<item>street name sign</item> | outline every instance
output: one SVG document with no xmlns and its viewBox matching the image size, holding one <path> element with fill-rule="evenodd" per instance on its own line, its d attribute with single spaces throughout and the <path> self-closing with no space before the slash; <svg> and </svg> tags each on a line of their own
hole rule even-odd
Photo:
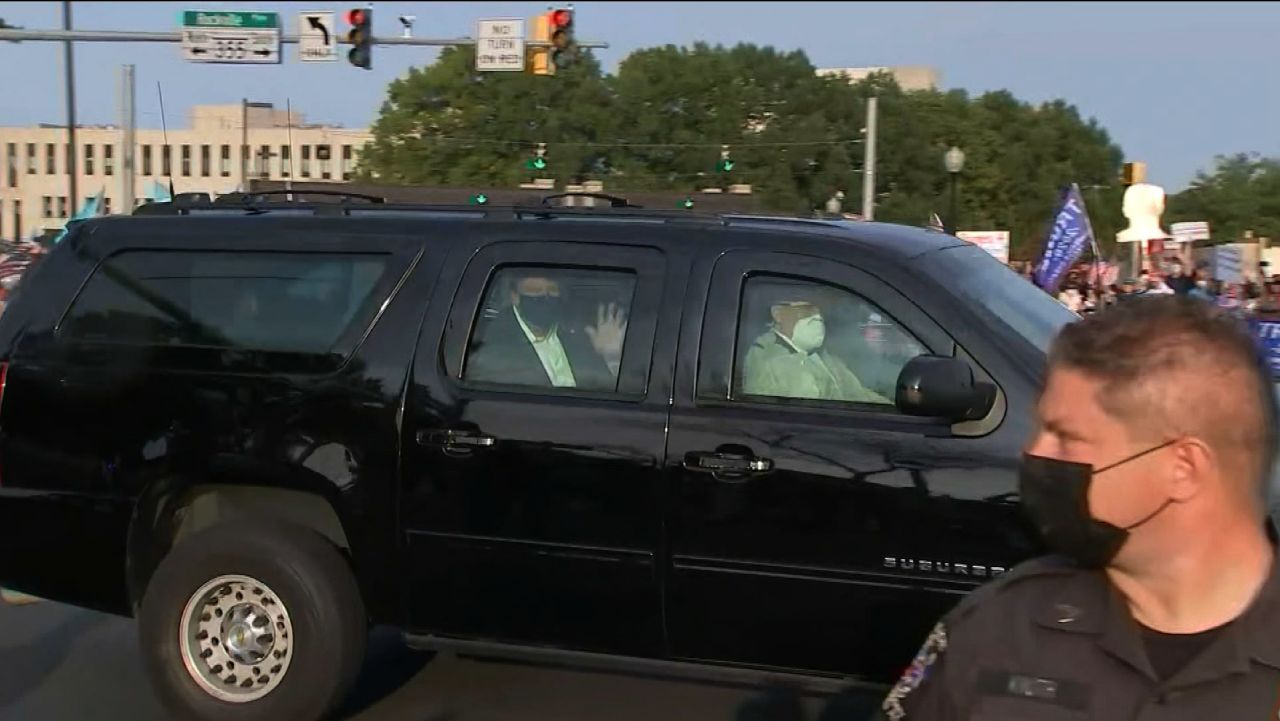
<svg viewBox="0 0 1280 721">
<path fill-rule="evenodd" d="M 186 10 L 182 15 L 182 49 L 184 59 L 190 62 L 245 64 L 276 64 L 281 63 L 279 15 L 274 12 Z"/>
<path fill-rule="evenodd" d="M 525 68 L 525 31 L 523 19 L 482 19 L 477 23 L 476 70 L 480 72 L 522 72 Z"/>
<path fill-rule="evenodd" d="M 334 13 L 330 11 L 300 12 L 298 20 L 299 48 L 299 60 L 303 62 L 335 62 L 338 58 L 334 19 Z"/>
</svg>

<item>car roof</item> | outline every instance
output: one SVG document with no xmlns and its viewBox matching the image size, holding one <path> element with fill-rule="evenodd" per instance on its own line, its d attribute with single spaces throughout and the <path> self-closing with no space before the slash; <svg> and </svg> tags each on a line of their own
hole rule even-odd
<svg viewBox="0 0 1280 721">
<path fill-rule="evenodd" d="M 132 216 L 110 216 L 81 221 L 86 228 L 109 224 L 184 224 L 193 222 L 232 223 L 304 224 L 348 218 L 385 227 L 436 221 L 451 222 L 494 221 L 516 223 L 533 220 L 575 221 L 586 225 L 616 229 L 626 224 L 645 223 L 713 228 L 723 231 L 744 230 L 765 233 L 800 234 L 868 247 L 897 258 L 912 258 L 934 250 L 966 244 L 963 240 L 931 229 L 886 223 L 834 219 L 738 214 L 712 214 L 689 211 L 650 210 L 633 207 L 584 208 L 578 207 L 442 205 L 421 204 L 270 202 L 248 206 L 228 203 L 160 203 L 142 207 Z"/>
</svg>

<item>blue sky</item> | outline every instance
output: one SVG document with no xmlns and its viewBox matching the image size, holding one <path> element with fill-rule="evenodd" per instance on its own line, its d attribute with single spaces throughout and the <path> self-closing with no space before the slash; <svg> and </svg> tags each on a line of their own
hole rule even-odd
<svg viewBox="0 0 1280 721">
<path fill-rule="evenodd" d="M 1147 161 L 1150 180 L 1177 191 L 1219 154 L 1249 151 L 1280 155 L 1280 3 L 1181 2 L 1173 3 L 1065 3 L 893 2 L 859 3 L 753 2 L 722 3 L 594 2 L 577 2 L 577 37 L 611 43 L 599 56 L 610 71 L 632 49 L 661 44 L 752 42 L 805 51 L 817 66 L 934 65 L 941 73 L 943 88 L 964 88 L 974 93 L 1003 88 L 1030 102 L 1062 97 L 1108 129 L 1130 159 Z M 118 116 L 116 105 L 118 67 L 126 62 L 137 65 L 139 123 L 159 128 L 156 82 L 162 83 L 171 126 L 185 123 L 185 110 L 195 103 L 237 103 L 242 97 L 284 105 L 286 97 L 311 120 L 363 127 L 375 118 L 387 82 L 435 57 L 433 48 L 375 47 L 373 72 L 358 70 L 345 62 L 304 65 L 296 61 L 296 46 L 286 46 L 284 65 L 243 67 L 183 63 L 177 44 L 79 43 L 75 51 L 80 122 L 113 122 Z M 61 43 L 0 44 L 0 126 L 63 121 Z M 175 30 L 181 9 L 275 10 L 286 14 L 282 24 L 292 33 L 298 11 L 332 9 L 340 15 L 350 3 L 80 2 L 73 5 L 77 29 Z M 398 14 L 417 15 L 416 36 L 455 37 L 472 34 L 475 20 L 486 17 L 528 17 L 548 7 L 545 2 L 377 2 L 375 7 L 375 35 L 399 35 Z M 28 28 L 60 28 L 60 2 L 6 2 L 0 5 L 0 18 Z"/>
</svg>

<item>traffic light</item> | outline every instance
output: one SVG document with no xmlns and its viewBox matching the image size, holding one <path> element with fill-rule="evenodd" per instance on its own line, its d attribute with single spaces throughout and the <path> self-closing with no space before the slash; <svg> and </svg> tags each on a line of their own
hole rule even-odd
<svg viewBox="0 0 1280 721">
<path fill-rule="evenodd" d="M 540 171 L 545 170 L 548 166 L 548 162 L 546 158 L 546 143 L 538 143 L 535 154 L 526 161 L 526 169 L 532 171 Z"/>
<path fill-rule="evenodd" d="M 352 46 L 348 54 L 349 61 L 352 65 L 368 70 L 372 67 L 372 10 L 368 8 L 354 8 L 347 11 L 345 18 L 349 28 L 346 37 L 347 42 Z"/>
<path fill-rule="evenodd" d="M 551 33 L 551 42 L 553 46 L 551 53 L 551 64 L 557 68 L 564 68 L 572 62 L 577 50 L 574 34 L 574 10 L 566 8 L 551 10 L 548 14 Z"/>
<path fill-rule="evenodd" d="M 547 47 L 536 47 L 531 49 L 531 68 L 534 75 L 551 76 L 555 74 L 556 67 L 551 61 L 551 49 Z M 551 19 L 551 11 L 540 14 L 533 18 L 533 41 L 550 43 L 552 34 Z"/>
<path fill-rule="evenodd" d="M 694 206 L 694 200 L 690 197 L 684 197 L 678 204 L 678 208 L 686 210 L 692 210 Z"/>
<path fill-rule="evenodd" d="M 479 205 L 483 205 L 487 204 L 489 199 L 487 195 L 483 193 L 478 193 L 470 196 L 469 201 L 472 204 Z"/>
<path fill-rule="evenodd" d="M 730 152 L 727 145 L 724 145 L 721 150 L 721 156 L 716 166 L 717 171 L 725 173 L 731 172 L 735 165 L 735 163 L 730 156 Z"/>
</svg>

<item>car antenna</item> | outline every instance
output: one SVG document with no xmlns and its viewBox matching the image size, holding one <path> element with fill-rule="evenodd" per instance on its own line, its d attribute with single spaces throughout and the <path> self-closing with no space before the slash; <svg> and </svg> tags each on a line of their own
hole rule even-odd
<svg viewBox="0 0 1280 721">
<path fill-rule="evenodd" d="M 168 180 L 169 186 L 170 202 L 176 201 L 172 170 L 172 162 L 173 150 L 169 143 L 167 135 L 167 123 L 166 121 L 161 83 L 157 80 L 157 91 L 159 99 L 163 138 L 164 146 L 170 158 Z"/>
</svg>

